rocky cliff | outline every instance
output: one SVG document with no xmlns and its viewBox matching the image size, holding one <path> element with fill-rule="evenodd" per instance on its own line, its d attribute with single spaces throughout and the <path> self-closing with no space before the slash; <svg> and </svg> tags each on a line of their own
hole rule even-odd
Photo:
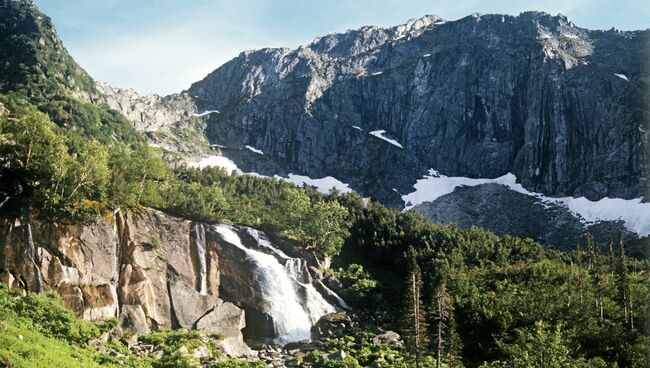
<svg viewBox="0 0 650 368">
<path fill-rule="evenodd" d="M 577 27 L 568 18 L 529 11 L 518 16 L 474 15 L 449 23 L 432 16 L 389 29 L 371 27 L 323 37 L 300 49 L 268 49 L 243 53 L 188 89 L 203 105 L 218 109 L 223 113 L 209 117 L 208 136 L 213 142 L 237 149 L 249 145 L 260 150 L 283 170 L 300 172 L 315 177 L 330 175 L 351 183 L 361 191 L 391 202 L 392 188 L 405 192 L 429 167 L 453 176 L 496 177 L 512 171 L 527 189 L 557 195 L 634 198 L 645 195 L 647 124 L 643 97 L 649 82 L 648 71 L 643 69 L 650 38 L 650 32 L 591 31 Z M 380 132 L 400 144 L 392 144 L 369 132 Z"/>
<path fill-rule="evenodd" d="M 431 169 L 453 177 L 496 178 L 512 172 L 525 189 L 551 196 L 585 197 L 593 201 L 608 197 L 631 199 L 646 196 L 648 160 L 646 151 L 650 119 L 644 99 L 650 91 L 650 76 L 646 62 L 650 47 L 650 31 L 594 31 L 578 27 L 565 17 L 531 11 L 516 16 L 475 14 L 450 23 L 432 15 L 392 28 L 365 27 L 340 34 L 331 34 L 297 49 L 268 49 L 244 52 L 195 84 L 187 91 L 202 108 L 222 111 L 209 117 L 206 131 L 211 143 L 227 146 L 221 150 L 244 170 L 270 175 L 295 173 L 317 178 L 331 175 L 349 184 L 353 189 L 401 209 L 405 206 L 402 195 L 412 192 L 414 183 Z M 505 203 L 498 210 L 507 212 L 517 201 Z M 559 226 L 550 221 L 543 226 Z M 460 217 L 442 216 L 457 221 Z"/>
<path fill-rule="evenodd" d="M 245 234 L 253 229 L 240 229 L 225 225 L 214 226 L 175 218 L 158 211 L 145 209 L 138 213 L 126 214 L 118 211 L 95 224 L 65 224 L 44 222 L 26 217 L 2 219 L 0 226 L 0 280 L 10 287 L 33 291 L 55 291 L 61 295 L 66 306 L 85 319 L 94 320 L 118 318 L 123 328 L 136 333 L 142 333 L 163 328 L 197 329 L 222 336 L 221 345 L 226 354 L 237 356 L 250 352 L 243 340 L 242 330 L 252 320 L 247 337 L 274 338 L 282 335 L 276 330 L 259 332 L 258 321 L 265 320 L 269 326 L 279 326 L 275 312 L 269 305 L 271 297 L 260 288 L 260 280 L 267 276 L 262 268 L 253 265 L 243 268 L 239 267 L 245 260 L 249 251 L 236 239 L 223 237 L 217 229 L 227 229 L 232 234 Z M 293 299 L 283 299 L 283 303 L 293 302 L 302 310 L 309 312 L 309 298 L 296 297 L 298 289 L 311 288 L 311 277 L 306 284 L 299 284 L 273 255 L 264 255 L 269 257 L 266 262 L 275 265 L 277 274 L 285 273 L 285 294 L 294 295 Z M 308 331 L 320 316 L 336 309 L 321 298 L 327 310 L 313 312 L 314 320 L 300 327 Z"/>
</svg>

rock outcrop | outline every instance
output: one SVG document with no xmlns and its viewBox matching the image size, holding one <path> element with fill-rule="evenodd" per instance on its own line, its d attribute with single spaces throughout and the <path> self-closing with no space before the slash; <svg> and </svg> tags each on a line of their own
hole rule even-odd
<svg viewBox="0 0 650 368">
<path fill-rule="evenodd" d="M 344 305 L 343 301 L 311 275 L 307 262 L 301 258 L 292 258 L 273 246 L 269 238 L 258 230 L 222 224 L 213 225 L 176 218 L 153 209 L 142 209 L 134 213 L 117 211 L 96 223 L 68 224 L 45 222 L 29 216 L 0 218 L 0 281 L 12 288 L 19 288 L 29 291 L 54 291 L 61 295 L 65 305 L 86 320 L 117 318 L 122 329 L 137 334 L 163 329 L 195 329 L 220 338 L 218 343 L 226 354 L 233 356 L 249 355 L 250 349 L 244 342 L 244 337 L 282 343 L 309 338 L 309 329 L 325 314 L 335 312 L 337 303 Z"/>
<path fill-rule="evenodd" d="M 636 235 L 627 229 L 622 221 L 603 221 L 596 223 L 588 223 L 565 207 L 544 202 L 538 198 L 513 191 L 502 185 L 496 184 L 485 184 L 476 186 L 460 186 L 451 193 L 443 196 L 431 202 L 426 202 L 415 207 L 414 210 L 421 213 L 436 223 L 455 223 L 464 228 L 477 226 L 489 229 L 501 237 L 507 235 L 533 239 L 548 246 L 566 250 L 573 249 L 575 242 L 570 240 L 580 240 L 584 243 L 588 234 L 592 235 L 598 244 L 606 246 L 609 241 L 620 234 L 628 243 L 637 239 Z"/>
<path fill-rule="evenodd" d="M 577 27 L 565 17 L 531 11 L 516 16 L 475 14 L 450 23 L 432 16 L 390 29 L 371 27 L 326 36 L 296 50 L 273 49 L 245 52 L 188 89 L 197 102 L 222 111 L 209 117 L 207 132 L 212 143 L 228 146 L 225 151 L 243 170 L 270 174 L 297 173 L 315 177 L 334 176 L 361 192 L 397 206 L 404 205 L 392 189 L 404 194 L 430 167 L 448 176 L 498 177 L 512 171 L 527 189 L 548 195 L 634 198 L 646 195 L 648 117 L 644 115 L 644 93 L 649 90 L 650 77 L 645 69 L 650 32 L 593 31 Z M 263 158 L 243 148 L 247 145 L 264 152 Z"/>
<path fill-rule="evenodd" d="M 195 157 L 207 154 L 211 150 L 204 134 L 205 126 L 204 120 L 209 114 L 199 112 L 192 98 L 185 93 L 180 93 L 162 97 L 155 94 L 141 95 L 132 89 L 117 89 L 104 82 L 98 82 L 95 84 L 97 92 L 93 99 L 99 103 L 103 103 L 122 114 L 133 124 L 134 128 L 145 135 L 151 145 L 163 148 L 168 151 L 175 152 L 187 157 Z"/>
<path fill-rule="evenodd" d="M 155 329 L 199 328 L 224 337 L 223 344 L 225 353 L 237 355 L 246 354 L 249 350 L 243 341 L 244 311 L 231 303 L 225 303 L 219 297 L 219 263 L 215 245 L 207 244 L 201 260 L 197 259 L 196 245 L 191 233 L 194 227 L 204 225 L 172 217 L 158 211 L 145 209 L 136 214 L 117 212 L 96 224 L 62 224 L 23 219 L 4 218 L 0 224 L 0 281 L 13 288 L 21 288 L 31 291 L 54 291 L 60 294 L 66 306 L 85 319 L 98 320 L 117 317 L 123 329 L 136 333 L 144 333 Z"/>
</svg>

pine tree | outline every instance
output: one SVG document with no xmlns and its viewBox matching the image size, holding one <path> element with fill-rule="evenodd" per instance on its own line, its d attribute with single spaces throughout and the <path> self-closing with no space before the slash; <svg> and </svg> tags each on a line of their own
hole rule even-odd
<svg viewBox="0 0 650 368">
<path fill-rule="evenodd" d="M 587 269 L 591 271 L 593 269 L 596 256 L 596 248 L 595 244 L 594 239 L 591 233 L 588 233 L 587 236 L 586 255 Z"/>
<path fill-rule="evenodd" d="M 444 280 L 439 281 L 434 293 L 432 300 L 432 318 L 434 323 L 436 336 L 435 341 L 436 356 L 437 368 L 441 367 L 445 347 L 451 345 L 452 342 L 450 336 L 450 321 L 452 317 L 452 304 L 451 299 L 446 289 L 446 286 Z"/>
<path fill-rule="evenodd" d="M 614 253 L 613 244 L 613 239 L 610 237 L 608 244 L 608 262 L 609 270 L 611 275 L 614 275 L 616 264 L 616 258 Z"/>
<path fill-rule="evenodd" d="M 600 255 L 594 258 L 593 265 L 593 279 L 595 292 L 596 302 L 596 313 L 600 321 L 604 320 L 603 319 L 604 311 L 603 302 L 605 295 L 605 291 L 606 287 L 605 282 L 605 278 L 602 265 L 601 259 Z"/>
<path fill-rule="evenodd" d="M 626 261 L 623 237 L 621 236 L 619 242 L 619 250 L 617 258 L 616 268 L 617 290 L 617 294 L 619 304 L 623 309 L 624 324 L 633 329 L 633 320 L 631 308 L 631 297 L 628 271 Z"/>
<path fill-rule="evenodd" d="M 409 263 L 409 267 L 406 287 L 405 308 L 402 332 L 404 339 L 407 343 L 407 348 L 415 355 L 416 361 L 416 368 L 419 368 L 422 349 L 426 344 L 427 338 L 427 333 L 426 314 L 421 297 L 422 293 L 422 274 L 416 258 L 414 249 L 410 247 L 407 255 Z"/>
</svg>

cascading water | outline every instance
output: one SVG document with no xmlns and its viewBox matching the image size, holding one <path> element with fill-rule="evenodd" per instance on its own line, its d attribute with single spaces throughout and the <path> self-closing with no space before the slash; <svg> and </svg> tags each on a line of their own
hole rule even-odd
<svg viewBox="0 0 650 368">
<path fill-rule="evenodd" d="M 38 265 L 37 260 L 37 254 L 35 246 L 33 242 L 33 238 L 32 233 L 31 226 L 29 222 L 27 222 L 26 227 L 26 241 L 28 249 L 27 250 L 27 254 L 31 261 L 33 265 L 37 283 L 36 287 L 39 292 L 43 291 L 43 281 L 41 271 Z"/>
<path fill-rule="evenodd" d="M 196 224 L 193 228 L 194 234 L 194 241 L 198 264 L 199 277 L 198 284 L 199 293 L 203 295 L 207 294 L 208 283 L 207 274 L 206 249 L 206 241 L 205 228 L 203 224 Z"/>
<path fill-rule="evenodd" d="M 11 198 L 11 196 L 7 196 L 1 203 L 0 201 L 0 210 Z"/>
<path fill-rule="evenodd" d="M 247 233 L 256 240 L 259 245 L 272 251 L 273 253 L 286 260 L 285 263 L 285 267 L 294 280 L 307 288 L 307 293 L 310 294 L 317 293 L 320 297 L 320 293 L 310 284 L 308 271 L 306 269 L 304 260 L 300 258 L 292 258 L 273 246 L 263 233 L 255 229 L 250 228 L 246 228 Z M 326 289 L 329 294 L 335 298 L 340 306 L 345 309 L 349 309 L 349 307 L 343 299 L 333 291 L 323 284 L 322 287 Z M 315 306 L 315 308 L 319 308 L 319 306 Z"/>
<path fill-rule="evenodd" d="M 276 334 L 276 342 L 283 343 L 302 340 L 310 338 L 310 329 L 323 315 L 335 312 L 335 307 L 328 303 L 312 285 L 300 282 L 298 278 L 273 255 L 245 247 L 242 243 L 238 234 L 228 225 L 218 225 L 215 230 L 229 243 L 244 251 L 247 256 L 258 268 L 260 272 L 259 286 L 268 305 L 269 313 L 273 319 L 274 327 Z M 248 233 L 255 238 L 259 245 L 270 250 L 281 258 L 292 262 L 293 259 L 274 247 L 256 231 L 252 229 L 247 229 Z"/>
</svg>

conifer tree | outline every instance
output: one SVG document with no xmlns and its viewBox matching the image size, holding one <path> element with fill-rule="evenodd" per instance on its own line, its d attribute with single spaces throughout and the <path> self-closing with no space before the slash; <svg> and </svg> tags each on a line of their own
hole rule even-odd
<svg viewBox="0 0 650 368">
<path fill-rule="evenodd" d="M 619 249 L 617 257 L 616 268 L 617 290 L 617 296 L 619 304 L 623 310 L 623 319 L 626 326 L 633 328 L 633 321 L 631 309 L 631 297 L 628 271 L 625 256 L 625 251 L 623 238 L 621 234 L 619 241 Z"/>
<path fill-rule="evenodd" d="M 447 341 L 447 339 L 451 340 L 450 333 L 450 321 L 452 317 L 452 309 L 453 307 L 451 298 L 447 291 L 444 279 L 439 281 L 437 286 L 436 286 L 432 300 L 432 319 L 434 324 L 435 330 L 436 367 L 440 368 L 442 364 L 444 351 L 447 346 L 451 345 L 452 341 Z"/>
<path fill-rule="evenodd" d="M 408 273 L 405 297 L 405 306 L 402 333 L 408 349 L 415 355 L 416 361 L 416 368 L 419 368 L 422 349 L 426 344 L 427 336 L 426 312 L 423 306 L 422 295 L 422 274 L 416 258 L 414 248 L 410 247 L 407 254 L 408 264 Z"/>
</svg>

